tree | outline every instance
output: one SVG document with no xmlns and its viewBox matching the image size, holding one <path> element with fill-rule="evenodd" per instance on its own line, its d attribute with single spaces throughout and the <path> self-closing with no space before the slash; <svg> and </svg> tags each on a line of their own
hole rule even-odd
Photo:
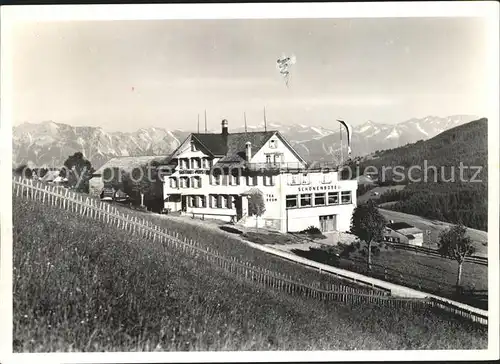
<svg viewBox="0 0 500 364">
<path fill-rule="evenodd" d="M 158 177 L 158 172 L 157 168 L 159 163 L 155 161 L 133 168 L 130 172 L 123 175 L 123 184 L 124 192 L 131 196 L 135 196 L 140 198 L 140 203 L 141 207 L 144 207 L 144 202 L 145 198 L 150 201 L 157 199 L 162 197 L 162 190 L 161 182 Z"/>
<path fill-rule="evenodd" d="M 125 176 L 125 172 L 119 168 L 117 167 L 113 167 L 111 168 L 106 168 L 103 170 L 102 177 L 105 187 L 111 187 L 116 190 L 121 189 L 123 189 L 123 181 L 126 177 Z"/>
<path fill-rule="evenodd" d="M 361 240 L 367 243 L 368 247 L 368 258 L 367 265 L 369 270 L 371 270 L 371 264 L 372 244 L 381 242 L 384 237 L 384 230 L 386 225 L 386 221 L 374 204 L 370 199 L 368 203 L 357 206 L 354 211 L 351 220 L 351 232 Z"/>
<path fill-rule="evenodd" d="M 89 160 L 85 159 L 81 152 L 77 152 L 72 155 L 68 157 L 64 163 L 64 166 L 60 172 L 60 176 L 68 179 L 68 186 L 73 188 L 78 191 L 88 193 L 89 191 L 89 181 L 92 176 L 94 170 Z"/>
<path fill-rule="evenodd" d="M 259 190 L 255 189 L 250 192 L 248 199 L 248 210 L 249 216 L 255 215 L 256 217 L 256 227 L 258 227 L 258 217 L 262 216 L 265 212 L 266 211 L 263 193 Z"/>
<path fill-rule="evenodd" d="M 469 236 L 466 236 L 466 229 L 460 222 L 459 224 L 451 227 L 449 229 L 442 232 L 439 237 L 438 248 L 439 253 L 443 256 L 456 260 L 458 263 L 457 277 L 456 284 L 457 294 L 460 290 L 462 269 L 463 263 L 466 257 L 470 256 L 474 253 L 475 249 Z"/>
</svg>

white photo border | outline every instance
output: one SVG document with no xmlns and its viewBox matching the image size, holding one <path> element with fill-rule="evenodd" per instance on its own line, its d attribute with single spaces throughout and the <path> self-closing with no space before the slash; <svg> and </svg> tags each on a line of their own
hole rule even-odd
<svg viewBox="0 0 500 364">
<path fill-rule="evenodd" d="M 0 330 L 0 359 L 1 363 L 46 362 L 102 363 L 133 362 L 218 362 L 329 361 L 455 360 L 475 360 L 498 359 L 499 327 L 498 297 L 499 289 L 499 273 L 497 261 L 491 260 L 488 266 L 489 308 L 489 350 L 424 351 L 332 351 L 288 352 L 282 351 L 264 352 L 196 352 L 150 353 L 88 353 L 12 354 L 12 196 L 11 192 L 12 128 L 12 84 L 9 51 L 11 45 L 10 30 L 13 24 L 20 22 L 99 20 L 208 19 L 349 18 L 422 17 L 483 17 L 488 25 L 488 37 L 489 51 L 487 71 L 490 75 L 489 96 L 488 125 L 489 167 L 488 254 L 490 258 L 499 256 L 498 244 L 499 204 L 499 158 L 498 154 L 499 116 L 498 104 L 499 96 L 499 6 L 497 2 L 470 2 L 319 3 L 204 4 L 98 5 L 76 5 L 4 6 L 1 10 L 1 116 L 0 120 L 1 176 L 1 235 Z"/>
</svg>

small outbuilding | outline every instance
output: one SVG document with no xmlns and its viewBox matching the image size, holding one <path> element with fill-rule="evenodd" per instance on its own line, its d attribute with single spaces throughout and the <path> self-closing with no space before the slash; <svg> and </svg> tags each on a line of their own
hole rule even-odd
<svg viewBox="0 0 500 364">
<path fill-rule="evenodd" d="M 387 224 L 384 234 L 384 239 L 389 242 L 412 245 L 413 246 L 423 246 L 423 231 L 407 223 L 403 222 L 395 222 L 391 221 L 391 223 Z"/>
<path fill-rule="evenodd" d="M 89 194 L 96 196 L 100 196 L 102 193 L 105 187 L 111 187 L 105 183 L 108 178 L 112 180 L 112 175 L 104 177 L 104 173 L 129 173 L 136 168 L 140 168 L 141 166 L 146 165 L 155 161 L 160 162 L 165 161 L 166 156 L 128 156 L 124 157 L 119 157 L 113 158 L 107 162 L 93 173 L 92 177 L 89 182 Z M 118 178 L 119 180 L 119 176 L 114 176 Z M 118 198 L 125 198 L 122 196 Z"/>
</svg>

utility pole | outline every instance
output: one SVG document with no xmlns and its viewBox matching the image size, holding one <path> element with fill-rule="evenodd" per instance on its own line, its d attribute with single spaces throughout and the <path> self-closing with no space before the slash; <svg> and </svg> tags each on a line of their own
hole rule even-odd
<svg viewBox="0 0 500 364">
<path fill-rule="evenodd" d="M 205 124 L 205 133 L 207 133 L 207 119 L 206 108 L 204 112 Z"/>
<path fill-rule="evenodd" d="M 266 110 L 264 106 L 264 127 L 266 132 L 267 130 L 267 125 L 266 114 Z"/>
<path fill-rule="evenodd" d="M 344 164 L 343 163 L 343 147 L 342 130 L 342 125 L 339 124 L 340 138 L 340 165 Z"/>
</svg>

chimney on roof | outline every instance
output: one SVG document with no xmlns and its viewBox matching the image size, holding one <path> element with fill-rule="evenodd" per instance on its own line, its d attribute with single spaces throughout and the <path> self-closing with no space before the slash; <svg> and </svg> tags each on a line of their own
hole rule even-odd
<svg viewBox="0 0 500 364">
<path fill-rule="evenodd" d="M 223 119 L 221 124 L 222 126 L 222 130 L 221 134 L 223 139 L 224 151 L 225 151 L 224 153 L 226 156 L 228 149 L 228 121 L 225 119 Z"/>
<path fill-rule="evenodd" d="M 245 147 L 246 145 L 246 161 L 249 162 L 250 162 L 250 161 L 252 157 L 251 146 L 251 142 L 249 141 L 247 141 Z"/>
<path fill-rule="evenodd" d="M 223 119 L 221 124 L 222 126 L 222 135 L 227 135 L 228 133 L 228 121 L 225 119 Z"/>
</svg>

